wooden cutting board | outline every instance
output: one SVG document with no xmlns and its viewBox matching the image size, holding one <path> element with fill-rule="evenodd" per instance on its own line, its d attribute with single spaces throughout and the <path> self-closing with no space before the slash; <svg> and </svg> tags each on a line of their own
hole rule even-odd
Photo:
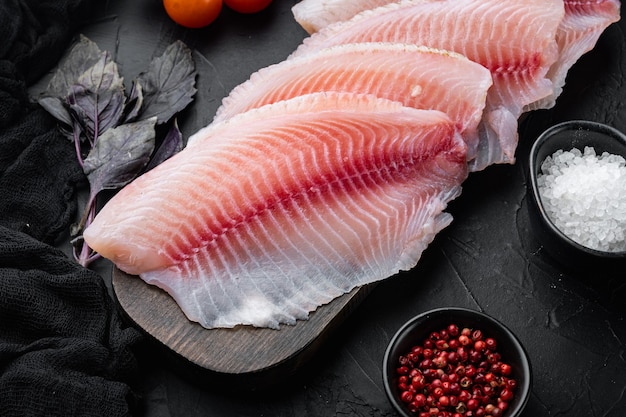
<svg viewBox="0 0 626 417">
<path fill-rule="evenodd" d="M 114 267 L 112 279 L 114 294 L 124 312 L 135 325 L 183 359 L 205 370 L 216 373 L 234 375 L 258 375 L 267 372 L 273 376 L 290 374 L 296 371 L 332 333 L 369 292 L 372 286 L 360 287 L 311 313 L 308 321 L 299 321 L 293 326 L 282 326 L 280 330 L 242 326 L 231 329 L 206 329 L 194 322 L 189 321 L 172 298 L 166 292 L 155 286 L 149 285 L 138 277 L 129 275 Z"/>
</svg>

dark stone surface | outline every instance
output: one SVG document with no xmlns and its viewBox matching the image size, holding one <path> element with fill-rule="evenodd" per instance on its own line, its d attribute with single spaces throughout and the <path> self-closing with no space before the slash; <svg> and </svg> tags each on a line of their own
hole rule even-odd
<svg viewBox="0 0 626 417">
<path fill-rule="evenodd" d="M 626 112 L 623 106 L 626 90 L 622 70 L 626 62 L 623 33 L 626 23 L 622 21 L 606 30 L 595 49 L 582 58 L 570 72 L 565 90 L 554 109 L 530 113 L 520 125 L 521 141 L 515 165 L 490 167 L 484 172 L 472 174 L 465 185 L 463 195 L 449 207 L 456 221 L 438 236 L 415 269 L 380 283 L 334 336 L 294 378 L 269 391 L 250 392 L 220 385 L 219 380 L 193 379 L 194 371 L 170 362 L 159 348 L 148 341 L 135 352 L 142 368 L 135 389 L 144 399 L 140 415 L 148 417 L 181 416 L 394 416 L 384 392 L 381 378 L 383 353 L 392 335 L 406 320 L 428 309 L 445 306 L 462 306 L 482 311 L 505 323 L 521 340 L 530 355 L 534 372 L 533 392 L 524 416 L 592 416 L 621 417 L 626 415 L 626 372 L 625 271 L 578 273 L 550 260 L 530 229 L 526 193 L 526 159 L 533 140 L 543 129 L 563 120 L 587 119 L 606 123 L 626 131 Z M 290 10 L 295 0 L 275 0 L 271 8 L 255 16 L 235 15 L 226 8 L 217 22 L 203 30 L 185 30 L 169 21 L 159 0 L 110 0 L 103 3 L 99 14 L 82 32 L 104 49 L 113 52 L 127 83 L 146 67 L 149 61 L 177 38 L 193 47 L 199 72 L 197 98 L 179 121 L 185 138 L 210 122 L 222 98 L 257 69 L 282 60 L 307 36 L 293 19 Z M 96 265 L 106 280 L 110 280 L 110 266 L 104 261 Z"/>
</svg>

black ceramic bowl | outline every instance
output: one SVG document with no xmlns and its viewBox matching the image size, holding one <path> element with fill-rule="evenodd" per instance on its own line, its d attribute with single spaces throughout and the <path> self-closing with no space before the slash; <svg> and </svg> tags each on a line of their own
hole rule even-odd
<svg viewBox="0 0 626 417">
<path fill-rule="evenodd" d="M 532 229 L 537 236 L 539 241 L 550 255 L 562 264 L 573 269 L 583 268 L 596 271 L 604 269 L 611 270 L 626 267 L 626 252 L 607 252 L 595 250 L 582 245 L 574 241 L 557 228 L 548 215 L 542 203 L 537 182 L 537 178 L 541 172 L 541 166 L 546 157 L 551 155 L 559 149 L 566 151 L 576 148 L 583 151 L 586 146 L 592 146 L 598 155 L 605 151 L 612 154 L 620 155 L 626 158 L 626 136 L 619 131 L 609 126 L 595 122 L 578 120 L 560 123 L 544 131 L 535 142 L 531 149 L 529 160 L 529 179 L 528 183 L 530 198 L 529 211 Z"/>
<path fill-rule="evenodd" d="M 408 321 L 392 338 L 385 353 L 383 364 L 383 381 L 388 399 L 399 415 L 407 417 L 416 417 L 416 414 L 411 412 L 408 407 L 400 398 L 397 369 L 399 357 L 409 352 L 414 345 L 422 344 L 432 332 L 447 328 L 452 322 L 461 328 L 480 329 L 486 337 L 493 337 L 497 342 L 497 350 L 502 356 L 502 361 L 510 364 L 512 368 L 511 377 L 517 380 L 518 385 L 515 390 L 513 399 L 503 414 L 504 417 L 514 417 L 519 416 L 526 405 L 530 395 L 532 379 L 531 365 L 527 353 L 515 335 L 506 327 L 495 319 L 483 313 L 469 309 L 449 307 L 432 310 L 421 314 Z"/>
</svg>

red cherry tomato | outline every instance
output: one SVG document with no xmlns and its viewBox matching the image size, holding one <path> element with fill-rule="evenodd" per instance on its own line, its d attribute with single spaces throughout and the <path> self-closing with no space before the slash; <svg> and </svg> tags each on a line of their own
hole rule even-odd
<svg viewBox="0 0 626 417">
<path fill-rule="evenodd" d="M 256 13 L 268 7 L 272 0 L 223 0 L 226 5 L 233 10 L 237 12 L 247 14 Z"/>
<path fill-rule="evenodd" d="M 223 0 L 163 0 L 164 7 L 167 13 L 173 21 L 187 28 L 199 28 L 207 26 L 217 18 L 222 10 Z"/>
</svg>

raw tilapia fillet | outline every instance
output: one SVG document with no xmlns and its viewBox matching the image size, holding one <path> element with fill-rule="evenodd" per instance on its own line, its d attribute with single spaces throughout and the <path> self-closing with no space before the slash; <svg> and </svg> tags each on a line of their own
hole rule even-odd
<svg viewBox="0 0 626 417">
<path fill-rule="evenodd" d="M 466 146 L 448 116 L 436 110 L 419 110 L 368 95 L 317 92 L 253 110 L 203 130 L 201 136 L 175 156 L 126 186 L 103 208 L 83 234 L 87 243 L 103 256 L 113 261 L 119 268 L 169 292 L 190 320 L 209 328 L 249 325 L 274 328 L 306 318 L 312 310 L 355 288 L 412 268 L 434 236 L 452 220 L 444 210 L 448 202 L 460 193 L 460 183 L 467 177 Z"/>
<path fill-rule="evenodd" d="M 372 9 L 392 2 L 396 0 L 303 0 L 292 6 L 292 12 L 296 21 L 310 34 L 314 33 L 327 26 L 332 23 L 347 20 L 362 11 Z"/>
<path fill-rule="evenodd" d="M 335 45 L 362 42 L 396 42 L 409 43 L 457 52 L 489 69 L 493 78 L 493 85 L 488 94 L 485 115 L 481 124 L 481 139 L 477 158 L 473 160 L 472 169 L 476 171 L 494 163 L 513 163 L 518 140 L 517 123 L 524 107 L 552 94 L 554 85 L 545 75 L 558 58 L 556 39 L 557 28 L 564 15 L 563 0 L 442 0 L 438 1 L 404 1 L 390 4 L 360 13 L 349 20 L 332 24 L 306 38 L 289 59 L 297 57 Z"/>
<path fill-rule="evenodd" d="M 565 14 L 557 30 L 556 38 L 559 48 L 559 58 L 552 66 L 546 76 L 554 83 L 554 90 L 551 95 L 531 104 L 526 106 L 525 110 L 532 110 L 552 107 L 561 93 L 569 70 L 578 60 L 581 56 L 595 47 L 600 36 L 608 26 L 620 20 L 620 0 L 564 0 Z M 292 11 L 295 19 L 310 35 L 333 23 L 344 21 L 348 20 L 361 12 L 397 2 L 397 0 L 303 0 L 293 6 Z M 426 1 L 441 1 L 439 0 L 422 0 Z"/>
<path fill-rule="evenodd" d="M 422 109 L 433 109 L 443 111 L 455 122 L 469 149 L 468 158 L 473 159 L 478 143 L 478 124 L 482 118 L 487 92 L 492 83 L 491 75 L 486 68 L 456 53 L 415 45 L 384 43 L 361 43 L 340 45 L 266 67 L 251 75 L 250 79 L 238 86 L 226 97 L 218 110 L 214 122 L 221 121 L 248 110 L 300 95 L 318 92 L 331 91 L 362 93 L 401 102 L 406 106 Z"/>
<path fill-rule="evenodd" d="M 553 107 L 565 84 L 568 71 L 580 58 L 584 54 L 594 48 L 601 35 L 609 25 L 620 20 L 620 2 L 616 0 L 594 0 L 590 1 L 572 0 L 564 0 L 565 15 L 558 28 L 556 38 L 559 49 L 559 57 L 556 63 L 552 65 L 547 75 L 554 85 L 553 94 L 539 101 L 528 106 L 526 110 L 530 110 Z"/>
</svg>

